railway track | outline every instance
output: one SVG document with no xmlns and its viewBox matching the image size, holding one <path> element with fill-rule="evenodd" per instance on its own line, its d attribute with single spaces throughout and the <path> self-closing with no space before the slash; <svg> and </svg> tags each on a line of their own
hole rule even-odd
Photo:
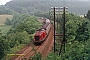
<svg viewBox="0 0 90 60">
<path fill-rule="evenodd" d="M 17 57 L 15 60 L 21 60 L 25 58 L 28 58 L 33 55 L 35 51 L 33 51 L 32 47 L 30 47 L 24 51 L 23 54 L 25 54 L 25 55 Z M 41 46 L 35 46 L 34 49 L 36 50 Z"/>
<path fill-rule="evenodd" d="M 22 60 L 26 58 L 28 58 L 33 55 L 34 55 L 34 52 L 41 46 L 33 46 L 35 47 L 30 46 L 28 47 L 26 47 L 23 49 L 18 53 L 16 54 L 21 54 L 23 55 L 14 56 L 9 60 Z"/>
</svg>

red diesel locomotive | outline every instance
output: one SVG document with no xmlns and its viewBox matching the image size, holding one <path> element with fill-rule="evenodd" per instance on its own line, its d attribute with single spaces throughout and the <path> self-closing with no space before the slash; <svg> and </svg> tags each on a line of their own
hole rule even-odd
<svg viewBox="0 0 90 60">
<path fill-rule="evenodd" d="M 45 40 L 46 36 L 47 37 L 51 27 L 50 21 L 51 20 L 47 19 L 44 21 L 46 22 L 42 27 L 42 28 L 37 31 L 36 32 L 34 36 L 34 43 L 37 44 L 35 43 L 40 43 Z"/>
</svg>

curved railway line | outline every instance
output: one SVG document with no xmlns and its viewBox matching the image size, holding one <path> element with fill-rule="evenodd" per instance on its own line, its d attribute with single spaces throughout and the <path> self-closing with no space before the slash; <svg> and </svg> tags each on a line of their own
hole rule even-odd
<svg viewBox="0 0 90 60">
<path fill-rule="evenodd" d="M 24 54 L 22 55 L 18 56 L 20 55 L 16 56 L 14 56 L 10 59 L 13 60 L 24 60 L 25 58 L 28 59 L 32 56 L 33 56 L 36 51 L 36 53 L 40 52 L 43 57 L 47 57 L 47 56 L 52 49 L 54 41 L 53 34 L 55 33 L 53 32 L 54 30 L 53 26 L 51 26 L 51 29 L 48 36 L 42 44 L 37 46 L 35 46 L 31 47 L 33 46 L 29 46 L 33 44 L 31 43 L 30 45 L 25 47 L 19 52 L 17 53 L 20 54 Z"/>
</svg>

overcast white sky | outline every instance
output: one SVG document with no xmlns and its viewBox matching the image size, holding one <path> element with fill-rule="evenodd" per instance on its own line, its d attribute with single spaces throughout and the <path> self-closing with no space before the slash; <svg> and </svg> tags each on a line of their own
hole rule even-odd
<svg viewBox="0 0 90 60">
<path fill-rule="evenodd" d="M 0 5 L 2 5 L 6 4 L 6 2 L 12 1 L 10 0 L 0 0 Z"/>
</svg>

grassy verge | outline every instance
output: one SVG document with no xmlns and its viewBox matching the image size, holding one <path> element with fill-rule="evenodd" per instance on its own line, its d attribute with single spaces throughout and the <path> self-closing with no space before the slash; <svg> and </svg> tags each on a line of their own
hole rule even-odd
<svg viewBox="0 0 90 60">
<path fill-rule="evenodd" d="M 15 47 L 10 49 L 10 51 L 8 51 L 6 56 L 5 56 L 4 60 L 10 60 L 11 57 L 13 57 L 13 55 L 7 55 L 10 54 L 14 54 L 22 49 L 25 45 L 26 44 L 21 44 L 17 46 L 15 46 Z"/>
</svg>

